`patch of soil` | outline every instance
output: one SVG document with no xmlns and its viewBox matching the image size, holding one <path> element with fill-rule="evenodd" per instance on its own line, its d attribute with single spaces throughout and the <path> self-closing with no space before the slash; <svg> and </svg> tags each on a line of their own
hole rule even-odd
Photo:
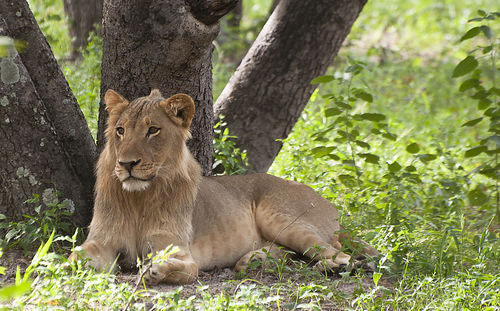
<svg viewBox="0 0 500 311">
<path fill-rule="evenodd" d="M 22 273 L 24 272 L 30 263 L 32 258 L 26 257 L 23 250 L 9 249 L 11 250 L 4 250 L 3 255 L 0 259 L 0 266 L 7 268 L 4 275 L 0 275 L 0 284 L 1 286 L 14 283 L 16 274 L 17 266 L 19 266 Z"/>
<path fill-rule="evenodd" d="M 200 271 L 198 280 L 192 284 L 182 285 L 181 297 L 186 299 L 192 296 L 202 298 L 198 289 L 201 286 L 208 286 L 204 291 L 214 295 L 225 293 L 232 295 L 236 292 L 241 284 L 247 285 L 254 283 L 274 288 L 273 293 L 279 286 L 281 295 L 285 300 L 289 293 L 293 297 L 295 293 L 294 285 L 309 284 L 316 284 L 328 287 L 340 297 L 344 297 L 342 301 L 337 300 L 327 301 L 322 301 L 321 306 L 322 310 L 345 310 L 346 304 L 353 295 L 357 292 L 369 292 L 374 285 L 371 273 L 361 274 L 361 277 L 353 278 L 344 278 L 340 275 L 336 274 L 325 276 L 313 271 L 311 267 L 304 264 L 299 268 L 296 267 L 283 274 L 281 281 L 271 272 L 264 271 L 261 269 L 256 269 L 252 271 L 242 279 L 238 279 L 230 268 L 219 268 L 208 271 Z M 120 273 L 116 278 L 121 282 L 127 282 L 132 285 L 136 284 L 138 279 L 138 274 L 130 273 Z M 180 285 L 161 284 L 147 288 L 161 292 L 168 292 L 177 290 Z M 393 282 L 387 278 L 383 278 L 379 281 L 379 285 L 391 288 Z M 291 302 L 281 300 L 280 303 L 285 304 Z M 293 285 L 290 286 L 289 281 L 290 279 Z M 138 289 L 143 289 L 141 284 Z"/>
<path fill-rule="evenodd" d="M 293 290 L 288 283 L 290 279 L 294 285 L 303 284 L 316 284 L 329 287 L 340 296 L 347 298 L 352 297 L 354 292 L 359 291 L 367 292 L 374 286 L 372 278 L 370 273 L 365 274 L 361 277 L 355 278 L 347 278 L 343 279 L 339 274 L 325 276 L 313 271 L 310 267 L 303 263 L 299 266 L 288 270 L 282 274 L 281 281 L 277 277 L 276 273 L 265 271 L 261 268 L 257 268 L 251 271 L 242 279 L 238 279 L 230 268 L 218 268 L 208 271 L 200 271 L 199 276 L 197 281 L 191 284 L 183 285 L 181 294 L 182 298 L 187 298 L 191 296 L 201 297 L 198 288 L 201 286 L 209 286 L 205 291 L 212 295 L 216 295 L 220 293 L 234 294 L 242 284 L 249 284 L 254 282 L 260 285 L 277 288 L 279 287 L 284 290 L 279 293 L 286 295 L 287 287 Z M 0 266 L 6 267 L 5 275 L 0 275 L 0 287 L 14 283 L 17 266 L 19 266 L 22 274 L 31 261 L 31 258 L 25 256 L 23 250 L 6 250 L 0 260 Z M 138 272 L 131 272 L 127 271 L 118 273 L 116 278 L 117 282 L 128 282 L 132 287 L 136 285 L 139 277 Z M 337 303 L 330 301 L 325 301 L 322 305 L 322 310 L 344 310 L 346 303 Z M 156 291 L 163 292 L 176 291 L 180 285 L 159 284 L 148 288 Z M 378 284 L 391 289 L 393 282 L 387 278 L 382 278 Z M 138 289 L 142 290 L 142 284 L 139 284 Z"/>
</svg>

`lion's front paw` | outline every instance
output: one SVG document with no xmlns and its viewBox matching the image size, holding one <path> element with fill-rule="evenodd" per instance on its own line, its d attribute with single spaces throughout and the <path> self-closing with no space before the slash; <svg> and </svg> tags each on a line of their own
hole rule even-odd
<svg viewBox="0 0 500 311">
<path fill-rule="evenodd" d="M 144 277 L 144 281 L 145 281 L 147 285 L 156 285 L 162 282 L 165 278 L 165 274 L 160 272 L 157 268 L 156 266 L 152 266 L 145 274 Z"/>
<path fill-rule="evenodd" d="M 195 263 L 185 265 L 182 270 L 174 270 L 173 265 L 166 263 L 162 264 L 155 264 L 145 273 L 144 277 L 144 281 L 149 285 L 156 285 L 163 282 L 175 284 L 186 284 L 194 282 L 197 279 L 198 269 Z"/>
</svg>

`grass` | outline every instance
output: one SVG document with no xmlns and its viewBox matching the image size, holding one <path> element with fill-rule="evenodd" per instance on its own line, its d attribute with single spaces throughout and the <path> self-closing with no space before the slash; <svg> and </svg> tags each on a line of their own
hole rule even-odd
<svg viewBox="0 0 500 311">
<path fill-rule="evenodd" d="M 344 273 L 336 278 L 327 277 L 311 270 L 305 262 L 273 260 L 266 267 L 256 266 L 245 278 L 228 281 L 221 287 L 200 283 L 194 287 L 161 292 L 141 287 L 135 292 L 133 282 L 116 275 L 99 274 L 78 264 L 71 264 L 61 254 L 68 250 L 76 237 L 64 237 L 61 229 L 46 248 L 41 247 L 32 265 L 32 277 L 0 290 L 0 308 L 80 309 L 97 308 L 121 309 L 130 301 L 129 309 L 155 308 L 169 310 L 219 309 L 228 310 L 268 309 L 435 310 L 498 310 L 500 306 L 500 225 L 497 196 L 498 165 L 491 178 L 480 172 L 486 164 L 497 163 L 495 143 L 482 141 L 497 129 L 494 117 L 488 116 L 471 91 L 458 92 L 460 85 L 474 74 L 488 90 L 494 84 L 498 62 L 480 51 L 475 51 L 480 70 L 455 79 L 451 78 L 457 64 L 479 46 L 492 44 L 481 36 L 459 43 L 460 39 L 467 30 L 479 24 L 466 21 L 478 15 L 477 9 L 494 10 L 496 3 L 490 0 L 440 1 L 421 0 L 412 2 L 394 1 L 368 2 L 339 55 L 327 73 L 330 77 L 316 91 L 271 168 L 273 174 L 309 184 L 337 205 L 343 223 L 351 232 L 375 245 L 383 254 L 373 275 Z M 76 96 L 92 130 L 95 135 L 99 96 L 100 64 L 100 39 L 94 35 L 82 61 L 73 63 L 66 60 L 70 47 L 61 1 L 30 0 L 30 4 Z M 214 95 L 219 94 L 236 66 L 233 61 L 240 59 L 261 27 L 272 1 L 250 0 L 244 3 L 243 31 L 232 35 L 241 40 L 219 41 L 216 45 L 214 69 Z M 238 163 L 230 161 L 234 146 L 219 129 L 217 143 L 220 161 L 232 171 L 238 171 Z M 59 228 L 52 214 L 40 239 L 28 234 L 31 244 L 52 239 L 48 233 Z M 36 232 L 36 218 L 20 224 L 5 224 L 10 230 L 35 227 L 29 232 Z M 498 19 L 484 21 L 498 37 Z M 470 157 L 471 149 L 485 144 L 488 151 Z M 462 126 L 465 122 L 479 117 L 485 119 L 474 126 Z M 493 107 L 498 104 L 497 96 L 492 92 Z"/>
</svg>

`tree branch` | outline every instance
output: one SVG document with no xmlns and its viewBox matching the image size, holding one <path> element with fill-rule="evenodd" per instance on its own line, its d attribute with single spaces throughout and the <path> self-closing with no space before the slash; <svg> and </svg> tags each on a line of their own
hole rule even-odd
<svg viewBox="0 0 500 311">
<path fill-rule="evenodd" d="M 213 24 L 219 21 L 219 20 L 236 6 L 239 0 L 185 0 L 191 9 L 192 15 L 197 19 L 207 25 Z"/>
</svg>

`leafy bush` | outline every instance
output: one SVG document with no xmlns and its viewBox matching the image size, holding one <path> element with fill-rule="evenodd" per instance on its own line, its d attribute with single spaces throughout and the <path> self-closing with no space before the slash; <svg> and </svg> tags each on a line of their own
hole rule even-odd
<svg viewBox="0 0 500 311">
<path fill-rule="evenodd" d="M 470 75 L 459 87 L 460 91 L 470 92 L 470 98 L 456 94 L 453 84 L 443 80 L 436 86 L 425 83 L 425 92 L 416 87 L 408 88 L 413 82 L 443 75 L 434 68 L 414 62 L 389 65 L 393 69 L 399 66 L 401 72 L 412 72 L 407 85 L 392 82 L 389 87 L 371 76 L 383 77 L 387 69 L 367 61 L 356 61 L 350 56 L 346 57 L 348 64 L 341 63 L 347 68 L 315 79 L 312 83 L 321 83 L 320 91 L 313 95 L 312 102 L 288 139 L 282 152 L 271 168 L 275 173 L 308 183 L 335 202 L 341 211 L 341 220 L 345 226 L 375 244 L 385 255 L 380 264 L 380 275 L 395 275 L 404 279 L 390 291 L 377 286 L 371 291 L 365 291 L 352 301 L 352 306 L 360 309 L 411 308 L 444 308 L 495 309 L 500 303 L 496 294 L 500 287 L 498 274 L 500 243 L 498 229 L 498 166 L 497 162 L 498 110 L 497 89 L 495 85 L 496 55 L 496 40 L 492 29 L 497 15 L 479 11 L 480 16 L 470 21 L 488 23 L 473 28 L 462 37 L 462 41 L 481 34 L 489 41 L 473 49 L 471 53 L 480 53 L 477 59 L 471 54 L 456 66 L 448 66 L 443 77 Z M 482 117 L 464 123 L 462 127 L 457 126 L 476 112 L 474 102 L 483 113 Z M 440 113 L 451 109 L 456 116 L 452 119 L 439 118 Z M 442 123 L 434 124 L 428 120 L 435 119 Z M 456 291 L 457 284 L 466 284 Z M 483 120 L 490 121 L 487 125 L 481 124 Z M 469 157 L 480 163 L 470 162 Z M 400 91 L 404 97 L 398 99 Z"/>
<path fill-rule="evenodd" d="M 26 253 L 31 250 L 39 243 L 47 241 L 53 232 L 57 232 L 57 236 L 54 242 L 61 249 L 60 241 L 67 240 L 64 235 L 71 233 L 73 226 L 70 222 L 70 217 L 73 215 L 74 209 L 73 203 L 68 200 L 59 201 L 59 191 L 49 188 L 44 191 L 41 200 L 38 194 L 33 195 L 33 198 L 26 201 L 25 203 L 33 206 L 35 216 L 23 215 L 24 220 L 16 221 L 8 221 L 4 215 L 0 214 L 0 230 L 5 233 L 4 237 L 0 240 L 2 248 L 21 247 Z"/>
<path fill-rule="evenodd" d="M 89 42 L 86 48 L 81 51 L 82 59 L 74 63 L 67 63 L 64 67 L 64 73 L 82 111 L 87 121 L 87 123 L 94 139 L 96 139 L 98 124 L 98 119 L 100 96 L 101 68 L 102 52 L 102 38 L 95 33 L 91 33 L 89 37 Z"/>
<path fill-rule="evenodd" d="M 245 172 L 249 165 L 246 155 L 246 151 L 242 151 L 236 147 L 234 140 L 235 136 L 231 136 L 222 116 L 221 117 L 214 127 L 214 139 L 213 143 L 214 149 L 214 159 L 213 168 L 214 174 L 225 174 L 227 175 L 240 174 Z"/>
</svg>

